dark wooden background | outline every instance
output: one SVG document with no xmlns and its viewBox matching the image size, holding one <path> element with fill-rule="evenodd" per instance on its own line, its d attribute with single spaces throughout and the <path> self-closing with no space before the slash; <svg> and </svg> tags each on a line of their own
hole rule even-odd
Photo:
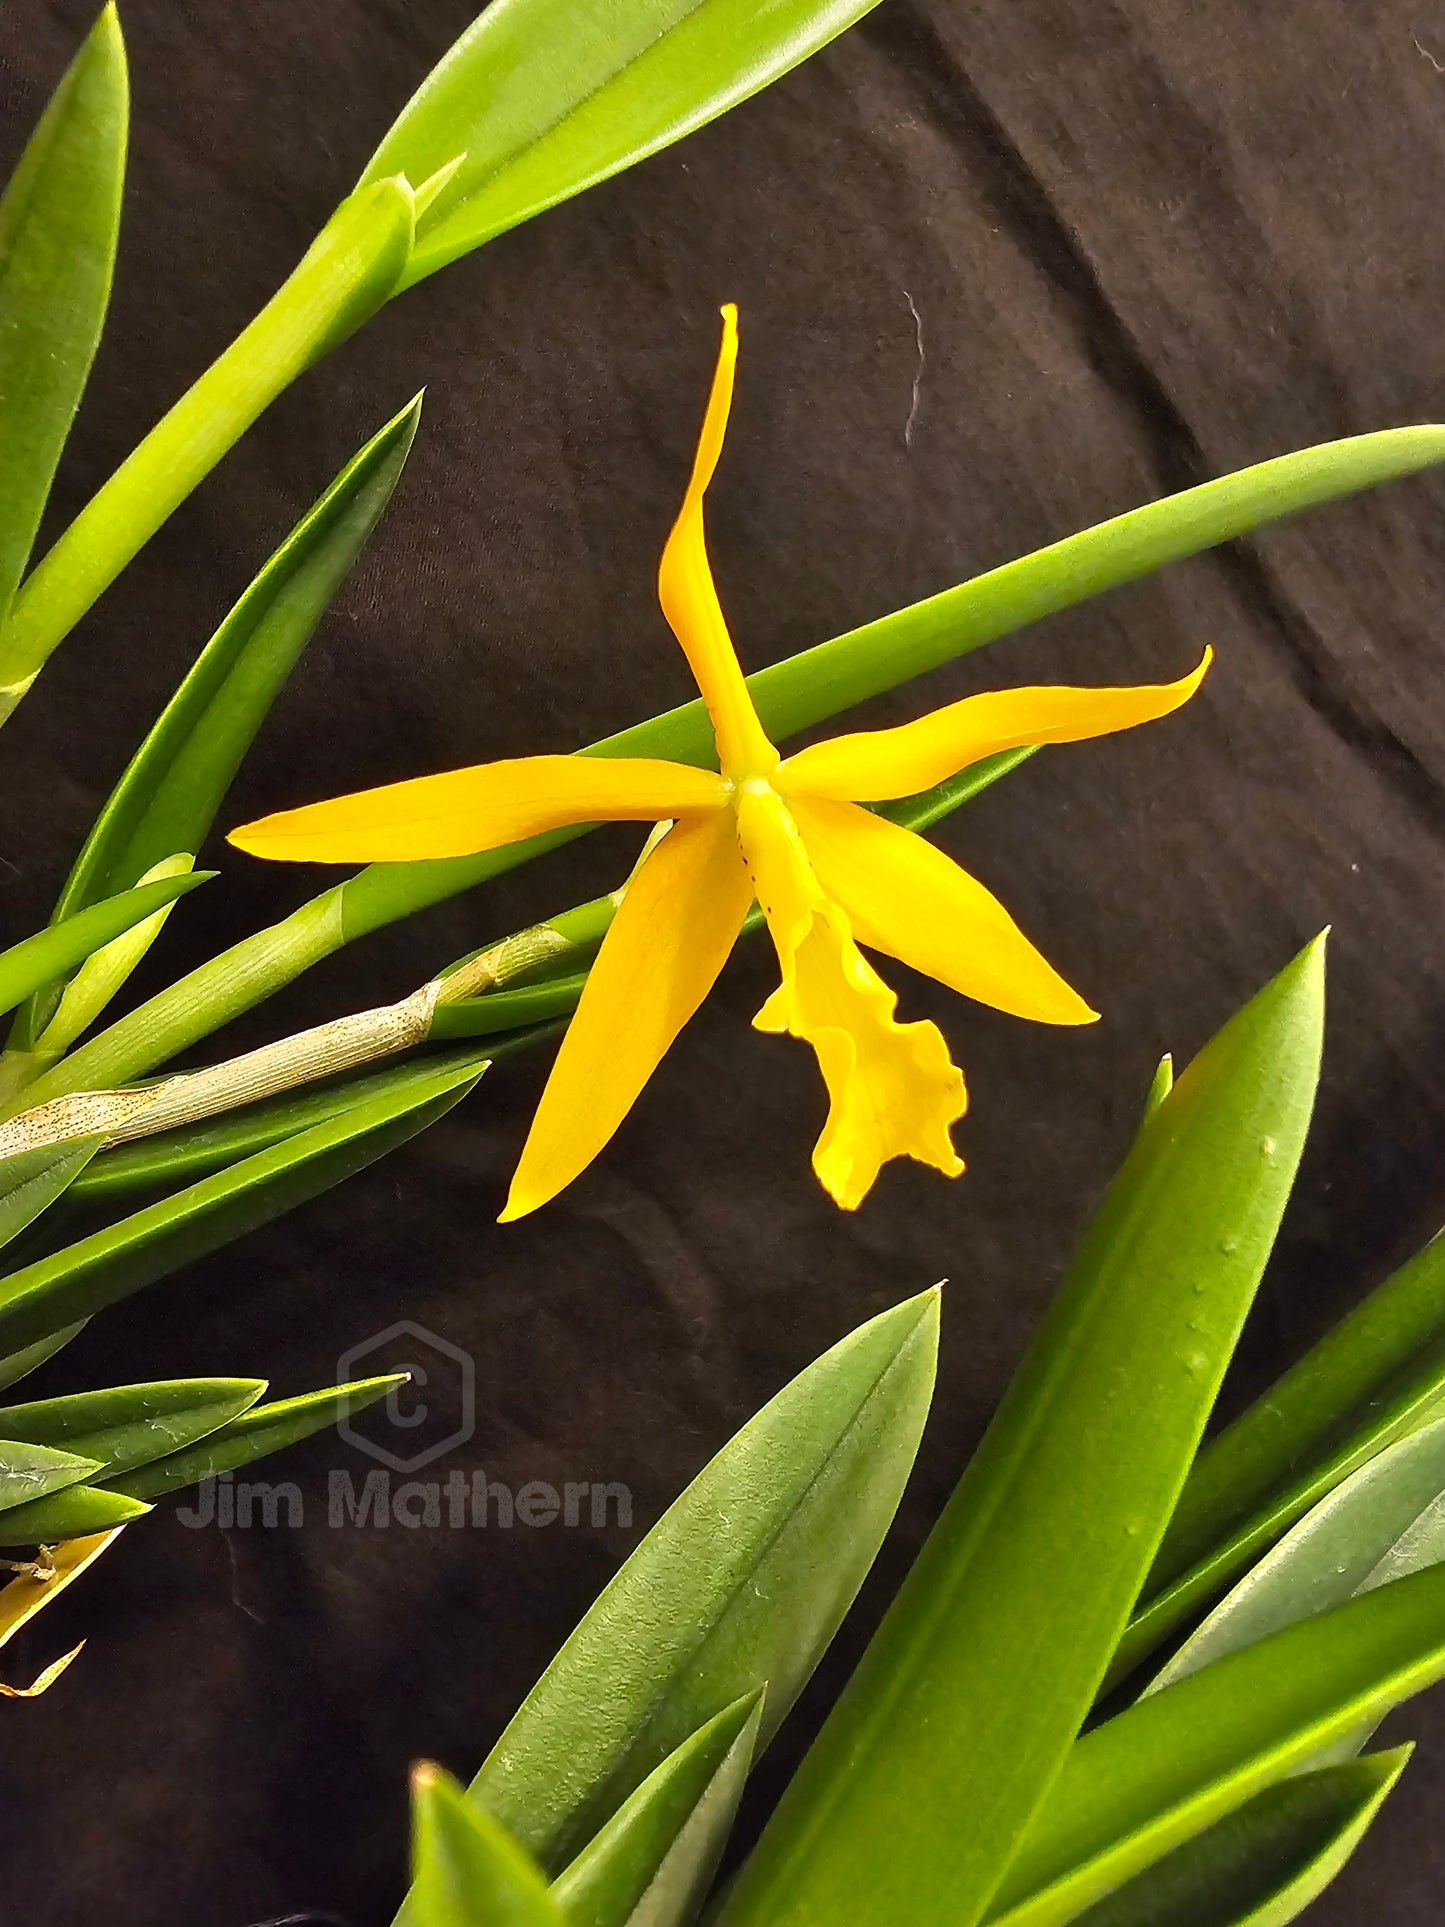
<svg viewBox="0 0 1445 1927">
<path fill-rule="evenodd" d="M 41 922 L 92 814 L 159 704 L 253 570 L 347 456 L 424 381 L 426 419 L 396 505 L 245 768 L 229 819 L 427 768 L 579 744 L 689 693 L 653 598 L 655 560 L 680 494 L 725 298 L 741 302 L 745 345 L 736 421 L 710 512 L 715 562 L 743 657 L 756 666 L 1156 494 L 1296 446 L 1445 410 L 1445 11 L 1411 0 L 1214 0 L 886 0 L 867 22 L 773 91 L 666 155 L 511 234 L 403 299 L 285 397 L 82 625 L 4 736 L 0 781 L 0 915 L 11 938 Z M 807 1174 L 820 1097 L 807 1053 L 746 1030 L 772 971 L 761 947 L 744 948 L 605 1158 L 552 1209 L 504 1231 L 493 1223 L 545 1062 L 497 1070 L 459 1113 L 406 1154 L 92 1326 L 36 1389 L 197 1372 L 257 1371 L 284 1393 L 327 1382 L 344 1350 L 409 1315 L 476 1359 L 478 1428 L 435 1470 L 628 1483 L 640 1529 L 779 1383 L 866 1314 L 949 1277 L 942 1382 L 923 1458 L 881 1571 L 767 1770 L 793 1757 L 981 1430 L 1129 1133 L 1158 1052 L 1188 1053 L 1322 923 L 1333 921 L 1328 1061 L 1312 1151 L 1228 1396 L 1255 1391 L 1441 1219 L 1445 482 L 1427 477 L 1312 517 L 1046 624 L 875 708 L 889 718 L 997 681 L 1176 676 L 1212 641 L 1219 664 L 1187 715 L 1123 739 L 1048 753 L 946 827 L 942 840 L 1000 892 L 1106 1019 L 1080 1034 L 1025 1028 L 894 970 L 908 1010 L 943 1022 L 973 1089 L 959 1183 L 894 1167 L 856 1218 L 837 1215 Z M 327 1473 L 367 1462 L 329 1437 L 276 1468 L 306 1489 L 306 1529 L 217 1533 L 158 1514 L 52 1616 L 27 1653 L 87 1634 L 86 1656 L 49 1699 L 5 1714 L 0 1831 L 6 1902 L 49 1927 L 234 1927 L 309 1906 L 382 1927 L 402 1884 L 407 1762 L 426 1753 L 467 1775 L 636 1532 L 331 1530 L 323 1515 Z M 470 17 L 472 0 L 126 0 L 136 99 L 132 159 L 113 317 L 57 495 L 70 513 L 282 279 L 421 75 Z M 636 839 L 594 839 L 346 952 L 231 1034 L 237 1045 L 397 994 L 477 942 L 612 884 Z M 1406 1927 L 1440 1918 L 1445 1702 L 1432 1698 L 1391 1722 L 1424 1744 L 1361 1855 L 1312 1919 Z M 8 167 L 91 15 L 88 0 L 13 0 L 0 14 L 0 163 Z M 216 845 L 223 878 L 176 914 L 143 988 L 301 902 L 311 885 Z M 430 1396 L 443 1430 L 458 1390 L 438 1367 Z"/>
</svg>

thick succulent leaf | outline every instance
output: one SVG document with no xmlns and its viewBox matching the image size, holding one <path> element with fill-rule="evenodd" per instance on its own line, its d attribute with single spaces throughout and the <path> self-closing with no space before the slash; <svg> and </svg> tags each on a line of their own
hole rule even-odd
<svg viewBox="0 0 1445 1927">
<path fill-rule="evenodd" d="M 103 1141 L 94 1135 L 18 1153 L 0 1161 L 0 1247 L 10 1242 L 72 1185 Z M 0 1362 L 0 1386 L 11 1381 L 4 1378 L 4 1364 Z"/>
<path fill-rule="evenodd" d="M 153 1508 L 117 1492 L 79 1482 L 62 1491 L 0 1513 L 0 1543 L 9 1546 L 48 1545 L 77 1540 L 108 1531 L 146 1514 Z M 64 1501 L 63 1514 L 70 1524 L 65 1532 L 51 1529 L 58 1502 Z"/>
<path fill-rule="evenodd" d="M 1377 1289 L 1199 1455 L 1146 1586 L 1144 1602 L 1120 1645 L 1113 1676 L 1122 1676 L 1328 1492 L 1387 1445 L 1427 1420 L 1445 1395 L 1445 1237 L 1436 1238 Z"/>
<path fill-rule="evenodd" d="M 411 249 L 414 207 L 412 192 L 404 180 L 380 181 L 345 200 L 273 299 L 159 422 L 68 527 L 22 585 L 0 634 L 0 674 L 5 680 L 32 679 L 51 652 L 140 549 L 280 392 L 331 344 L 373 313 L 394 291 Z"/>
<path fill-rule="evenodd" d="M 132 1469 L 195 1444 L 253 1407 L 266 1390 L 265 1380 L 216 1378 L 156 1382 L 67 1395 L 0 1409 L 0 1435 L 77 1454 L 97 1462 L 93 1469 L 107 1482 Z"/>
<path fill-rule="evenodd" d="M 1225 1655 L 1305 1617 L 1327 1609 L 1363 1591 L 1445 1559 L 1445 1422 L 1444 1418 L 1397 1442 L 1350 1476 L 1302 1519 L 1215 1609 L 1145 1690 L 1153 1693 Z"/>
<path fill-rule="evenodd" d="M 1076 1917 L 1079 1927 L 1277 1927 L 1293 1921 L 1320 1895 L 1353 1853 L 1406 1764 L 1413 1748 L 1405 1747 L 1284 1780 L 1262 1791 L 1227 1817 Z"/>
<path fill-rule="evenodd" d="M 196 1444 L 158 1458 L 127 1474 L 106 1479 L 106 1487 L 137 1499 L 155 1499 L 208 1478 L 233 1471 L 295 1443 L 364 1408 L 407 1379 L 407 1373 L 382 1375 L 253 1407 Z"/>
<path fill-rule="evenodd" d="M 451 1070 L 478 1071 L 528 1040 L 504 1039 L 483 1053 L 470 1049 L 439 1052 L 394 1064 L 383 1070 L 303 1090 L 100 1153 L 72 1184 L 70 1196 L 76 1202 L 112 1201 L 137 1194 L 162 1192 L 196 1179 L 342 1115 L 374 1097 L 397 1096 Z"/>
<path fill-rule="evenodd" d="M 82 1320 L 30 1346 L 0 1358 L 0 1390 L 5 1390 L 17 1383 L 66 1346 L 83 1330 L 86 1321 Z"/>
<path fill-rule="evenodd" d="M 0 1014 L 17 1006 L 37 988 L 53 978 L 65 976 L 102 947 L 217 874 L 210 871 L 189 871 L 118 893 L 0 953 Z"/>
<path fill-rule="evenodd" d="M 475 1065 L 465 1070 L 449 1069 L 398 1093 L 369 1098 L 343 1114 L 181 1191 L 0 1280 L 0 1354 L 15 1351 L 109 1305 L 329 1188 L 411 1137 L 458 1102 L 481 1073 Z"/>
<path fill-rule="evenodd" d="M 1006 1927 L 1062 1927 L 1121 1884 L 1352 1732 L 1445 1675 L 1445 1567 L 1435 1566 L 1311 1617 L 1225 1657 L 1128 1709 L 1080 1738 L 988 1916 Z"/>
<path fill-rule="evenodd" d="M 65 1451 L 21 1440 L 9 1440 L 4 1435 L 3 1421 L 0 1421 L 0 1510 L 22 1507 L 29 1501 L 83 1481 L 101 1468 L 97 1461 Z"/>
<path fill-rule="evenodd" d="M 6 615 L 23 573 L 99 340 L 109 297 L 118 230 L 127 138 L 128 100 L 125 52 L 115 7 L 107 5 L 62 79 L 0 200 L 0 621 Z M 23 695 L 23 679 L 0 658 L 0 717 Z"/>
<path fill-rule="evenodd" d="M 413 1770 L 413 1889 L 410 1904 L 415 1927 L 514 1927 L 568 1927 L 566 1916 L 550 1895 L 546 1881 L 524 1848 L 494 1819 L 468 1802 L 457 1783 L 439 1768 L 426 1762 Z"/>
<path fill-rule="evenodd" d="M 387 424 L 345 467 L 266 563 L 194 664 L 126 770 L 98 818 L 58 902 L 57 916 L 70 915 L 98 898 L 129 887 L 154 864 L 175 851 L 199 851 L 241 762 L 314 631 L 339 590 L 390 500 L 412 444 L 420 413 L 419 396 Z"/>
<path fill-rule="evenodd" d="M 1385 431 L 1288 455 L 1129 512 L 759 672 L 748 681 L 766 726 L 777 741 L 1030 623 L 1275 520 L 1445 460 L 1445 426 Z M 560 831 L 475 857 L 371 867 L 202 966 L 82 1047 L 35 1086 L 36 1098 L 120 1083 L 147 1074 L 350 941 L 512 868 L 581 831 Z M 706 765 L 715 744 L 700 700 L 591 745 L 589 754 L 657 756 Z"/>
<path fill-rule="evenodd" d="M 687 1927 L 701 1906 L 726 1843 L 753 1757 L 765 1694 L 748 1694 L 708 1722 L 671 1754 L 642 1784 L 555 1882 L 552 1890 L 571 1927 Z"/>
<path fill-rule="evenodd" d="M 1149 1116 L 1087 1231 L 1067 1278 L 983 1442 L 873 1642 L 743 1870 L 720 1917 L 730 1927 L 802 1927 L 802 1923 L 968 1927 L 980 1918 L 1072 1749 L 1182 1484 L 1266 1261 L 1293 1182 L 1317 1081 L 1323 1013 L 1323 951 L 1317 940 L 1213 1038 Z"/>
<path fill-rule="evenodd" d="M 402 172 L 418 184 L 451 170 L 418 220 L 416 245 L 405 279 L 413 283 L 508 228 L 627 167 L 725 112 L 794 67 L 870 9 L 875 0 L 615 0 L 603 9 L 580 10 L 569 0 L 494 0 L 437 65 L 391 128 L 364 174 L 362 185 Z"/>
<path fill-rule="evenodd" d="M 914 1457 L 931 1396 L 937 1348 L 938 1297 L 931 1291 L 872 1319 L 795 1379 L 710 1462 L 633 1553 L 568 1640 L 504 1733 L 473 1783 L 470 1797 L 501 1819 L 554 1873 L 568 1863 L 669 1754 L 726 1706 L 767 1686 L 758 1744 L 764 1745 L 809 1676 L 860 1586 L 891 1520 Z"/>
</svg>

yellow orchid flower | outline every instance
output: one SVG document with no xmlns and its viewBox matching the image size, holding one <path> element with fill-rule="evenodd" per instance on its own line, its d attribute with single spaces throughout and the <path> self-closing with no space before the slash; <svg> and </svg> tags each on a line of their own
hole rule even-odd
<svg viewBox="0 0 1445 1927">
<path fill-rule="evenodd" d="M 886 1160 L 907 1155 L 954 1177 L 963 1171 L 950 1131 L 967 1107 L 963 1077 L 933 1022 L 895 1022 L 896 999 L 858 945 L 895 957 L 979 1002 L 1041 1023 L 1086 1024 L 1097 1016 L 1040 955 L 992 894 L 925 839 L 860 806 L 921 792 L 987 755 L 1015 747 L 1087 739 L 1165 716 L 1195 693 L 1211 657 L 1178 683 L 1132 688 L 1023 688 L 968 697 L 903 726 L 835 737 L 782 759 L 757 716 L 717 598 L 704 541 L 703 498 L 720 456 L 732 396 L 737 344 L 736 309 L 728 305 L 715 375 L 690 482 L 660 563 L 659 598 L 703 695 L 716 738 L 720 773 L 658 760 L 556 755 L 509 760 L 402 782 L 261 819 L 232 833 L 231 843 L 262 858 L 341 862 L 431 859 L 475 853 L 560 827 L 613 819 L 672 823 L 634 875 L 595 960 L 544 1091 L 501 1218 L 507 1222 L 540 1207 L 577 1176 L 608 1143 L 668 1048 L 714 984 L 755 898 L 763 908 L 783 977 L 753 1022 L 760 1030 L 790 1033 L 814 1048 L 831 1103 L 812 1161 L 820 1182 L 843 1209 L 857 1208 Z"/>
</svg>

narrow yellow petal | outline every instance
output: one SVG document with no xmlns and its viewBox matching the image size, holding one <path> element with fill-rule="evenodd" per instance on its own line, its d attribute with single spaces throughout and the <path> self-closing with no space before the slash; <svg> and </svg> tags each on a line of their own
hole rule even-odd
<svg viewBox="0 0 1445 1927">
<path fill-rule="evenodd" d="M 11 1699 L 29 1699 L 39 1697 L 49 1689 L 79 1655 L 85 1645 L 81 1642 L 69 1652 L 47 1665 L 28 1687 L 15 1687 L 0 1681 L 0 1697 Z"/>
<path fill-rule="evenodd" d="M 545 1204 L 577 1176 L 608 1143 L 668 1048 L 711 989 L 737 937 L 751 900 L 751 887 L 738 849 L 731 812 L 680 821 L 648 856 L 632 880 L 590 972 L 579 1006 L 567 1029 L 520 1159 L 501 1222 L 511 1221 Z"/>
<path fill-rule="evenodd" d="M 712 720 L 722 769 L 736 776 L 764 774 L 776 764 L 777 753 L 762 730 L 732 644 L 714 584 L 706 548 L 703 501 L 721 453 L 731 403 L 737 351 L 737 309 L 731 303 L 722 309 L 723 333 L 716 369 L 692 472 L 678 516 L 664 549 L 659 571 L 659 598 L 665 615 L 685 653 Z"/>
<path fill-rule="evenodd" d="M 727 786 L 715 773 L 661 760 L 552 755 L 500 761 L 384 786 L 266 817 L 231 832 L 228 841 L 250 854 L 274 860 L 325 862 L 403 861 L 469 855 L 563 826 L 610 820 L 652 821 L 720 807 L 728 800 Z"/>
<path fill-rule="evenodd" d="M 1024 935 L 1002 904 L 981 884 L 928 841 L 855 804 L 795 796 L 790 805 L 822 888 L 844 908 L 858 941 L 892 956 L 978 1002 L 1036 1022 L 1074 1026 L 1095 1021 L 1098 1014 L 1070 987 Z"/>
<path fill-rule="evenodd" d="M 125 1527 L 116 1527 L 106 1532 L 65 1542 L 50 1553 L 50 1574 L 44 1578 L 28 1573 L 9 1581 L 0 1592 L 0 1647 L 31 1621 L 113 1544 Z M 28 1687 L 18 1688 L 0 1685 L 0 1696 L 11 1698 L 31 1698 L 43 1692 L 55 1681 L 81 1650 L 79 1646 L 48 1666 Z"/>
<path fill-rule="evenodd" d="M 786 795 L 814 795 L 861 802 L 896 798 L 924 791 L 987 755 L 1029 745 L 1078 741 L 1127 729 L 1172 713 L 1195 693 L 1213 658 L 1208 648 L 1198 667 L 1187 677 L 1170 684 L 1116 688 L 1029 687 L 991 692 L 967 698 L 896 728 L 842 735 L 803 749 L 780 766 L 775 781 Z"/>
<path fill-rule="evenodd" d="M 846 913 L 821 888 L 789 812 L 775 793 L 760 785 L 741 794 L 738 809 L 739 835 L 778 955 L 783 981 L 754 1020 L 759 1029 L 790 1033 L 812 1046 L 829 1092 L 830 1112 L 813 1154 L 814 1173 L 841 1209 L 857 1208 L 887 1160 L 906 1155 L 955 1177 L 965 1169 L 951 1142 L 951 1127 L 967 1109 L 964 1083 L 939 1030 L 929 1022 L 895 1022 L 896 998 L 857 949 Z"/>
</svg>

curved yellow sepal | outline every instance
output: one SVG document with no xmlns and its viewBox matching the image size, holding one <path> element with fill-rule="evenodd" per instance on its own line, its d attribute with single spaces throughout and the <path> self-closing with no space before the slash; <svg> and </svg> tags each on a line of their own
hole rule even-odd
<svg viewBox="0 0 1445 1927">
<path fill-rule="evenodd" d="M 723 616 L 706 551 L 703 500 L 720 458 L 732 397 L 737 351 L 737 308 L 730 303 L 722 308 L 723 332 L 715 372 L 692 471 L 680 511 L 663 550 L 657 588 L 663 612 L 682 647 L 709 712 L 717 742 L 721 769 L 733 776 L 764 774 L 779 760 L 757 716 Z"/>
<path fill-rule="evenodd" d="M 781 763 L 775 779 L 782 792 L 862 802 L 899 798 L 925 791 L 988 755 L 1025 746 L 1086 740 L 1157 720 L 1182 706 L 1196 692 L 1213 659 L 1208 648 L 1195 671 L 1173 683 L 1116 688 L 1043 686 L 994 691 L 969 697 L 895 728 L 841 735 L 808 747 Z"/>
<path fill-rule="evenodd" d="M 259 819 L 231 832 L 227 840 L 245 852 L 271 860 L 352 863 L 446 858 L 473 854 L 559 828 L 597 821 L 657 821 L 694 812 L 722 809 L 730 794 L 717 773 L 657 759 L 546 755 L 496 762 L 378 787 Z"/>
</svg>

